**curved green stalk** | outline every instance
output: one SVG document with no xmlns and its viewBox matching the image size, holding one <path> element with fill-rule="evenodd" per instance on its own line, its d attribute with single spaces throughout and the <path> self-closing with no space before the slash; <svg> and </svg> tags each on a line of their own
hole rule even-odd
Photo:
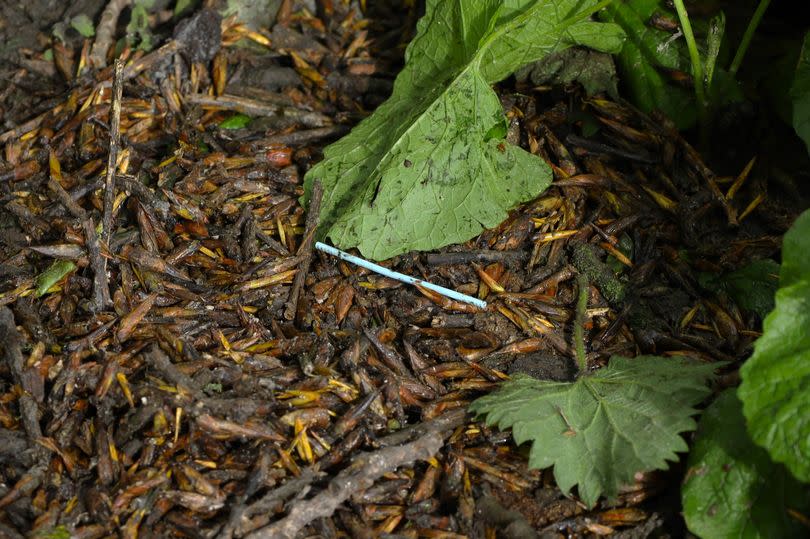
<svg viewBox="0 0 810 539">
<path fill-rule="evenodd" d="M 574 342 L 576 354 L 576 359 L 579 372 L 579 376 L 585 374 L 587 370 L 587 360 L 585 354 L 584 333 L 585 313 L 587 309 L 589 290 L 588 278 L 584 273 L 580 273 L 577 278 L 578 294 L 578 299 L 576 307 L 574 334 Z"/>
<path fill-rule="evenodd" d="M 706 103 L 702 63 L 690 22 L 683 0 L 674 0 L 674 3 L 684 35 L 686 41 L 692 67 L 692 72 L 696 97 L 698 101 L 698 107 L 703 117 L 705 115 Z"/>
<path fill-rule="evenodd" d="M 738 70 L 749 47 L 755 32 L 766 10 L 770 3 L 770 0 L 760 0 L 757 8 L 751 18 L 738 47 L 729 69 L 730 74 L 734 76 Z"/>
</svg>

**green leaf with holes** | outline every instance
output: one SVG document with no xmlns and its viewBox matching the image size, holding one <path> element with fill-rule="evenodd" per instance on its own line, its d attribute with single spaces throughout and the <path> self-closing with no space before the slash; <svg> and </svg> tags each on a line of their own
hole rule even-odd
<svg viewBox="0 0 810 539">
<path fill-rule="evenodd" d="M 321 180 L 324 189 L 319 230 L 341 248 L 358 247 L 365 256 L 380 260 L 412 250 L 427 250 L 464 241 L 501 222 L 511 208 L 540 194 L 551 183 L 551 171 L 542 159 L 505 142 L 506 122 L 502 106 L 491 85 L 523 66 L 572 45 L 583 45 L 609 52 L 618 52 L 624 35 L 617 26 L 589 20 L 598 3 L 594 0 L 428 0 L 424 17 L 418 23 L 417 34 L 406 51 L 406 65 L 396 79 L 392 96 L 348 135 L 325 150 L 324 159 L 305 176 L 305 198 L 310 195 L 314 181 Z"/>
</svg>

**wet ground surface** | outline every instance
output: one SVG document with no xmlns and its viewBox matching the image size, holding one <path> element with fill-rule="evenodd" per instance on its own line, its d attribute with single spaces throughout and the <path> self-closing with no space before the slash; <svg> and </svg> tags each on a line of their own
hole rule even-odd
<svg viewBox="0 0 810 539">
<path fill-rule="evenodd" d="M 797 209 L 754 176 L 726 197 L 741 169 L 717 176 L 667 122 L 606 98 L 585 98 L 577 87 L 551 89 L 506 82 L 499 89 L 510 124 L 509 138 L 553 164 L 555 182 L 542 196 L 515 210 L 504 223 L 463 245 L 396 257 L 388 267 L 488 300 L 485 311 L 389 280 L 311 250 L 306 211 L 298 204 L 304 172 L 320 159 L 322 149 L 386 98 L 418 13 L 408 8 L 373 9 L 365 16 L 357 6 L 323 2 L 307 13 L 284 1 L 275 26 L 256 31 L 207 11 L 196 11 L 152 52 L 125 49 L 116 174 L 106 174 L 112 121 L 113 69 L 84 70 L 88 44 L 80 38 L 52 48 L 53 61 L 42 56 L 47 44 L 34 39 L 4 67 L 0 240 L 0 536 L 17 537 L 62 532 L 78 537 L 304 537 L 452 537 L 680 536 L 677 471 L 643 474 L 614 501 L 590 510 L 555 487 L 551 471 L 528 471 L 524 448 L 515 447 L 509 434 L 486 428 L 464 412 L 467 404 L 517 372 L 555 381 L 573 378 L 574 276 L 583 271 L 592 283 L 586 316 L 586 351 L 590 369 L 604 366 L 611 355 L 685 354 L 706 362 L 726 361 L 720 384 L 733 384 L 736 364 L 749 355 L 761 321 L 728 298 L 700 288 L 699 274 L 728 272 L 753 259 L 773 257 Z M 23 10 L 9 4 L 0 8 L 2 42 L 8 48 Z M 583 113 L 602 126 L 597 135 L 582 136 Z M 44 31 L 69 15 L 55 11 L 39 28 Z M 28 19 L 50 3 L 29 2 Z M 103 186 L 112 180 L 116 188 L 107 202 Z M 254 119 L 243 127 L 238 113 Z"/>
</svg>

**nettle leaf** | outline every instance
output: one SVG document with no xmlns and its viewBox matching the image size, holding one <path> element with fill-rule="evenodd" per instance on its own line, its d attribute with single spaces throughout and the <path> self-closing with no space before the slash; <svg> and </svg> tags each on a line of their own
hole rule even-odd
<svg viewBox="0 0 810 539">
<path fill-rule="evenodd" d="M 810 323 L 810 211 L 805 211 L 783 238 L 780 287 L 776 294 L 774 309 L 763 322 L 763 335 L 755 342 L 753 355 L 740 370 L 742 380 L 738 394 L 743 403 L 744 414 L 748 422 L 749 433 L 755 442 L 766 449 L 774 460 L 785 464 L 796 477 L 803 481 L 810 481 L 810 416 L 807 412 L 810 407 Z"/>
<path fill-rule="evenodd" d="M 805 143 L 810 153 L 810 31 L 805 35 L 790 92 L 793 107 L 792 122 L 795 130 Z"/>
<path fill-rule="evenodd" d="M 532 440 L 529 462 L 531 468 L 554 467 L 554 475 L 559 488 L 566 493 L 577 484 L 579 496 L 588 506 L 593 506 L 601 494 L 614 499 L 621 486 L 632 482 L 636 472 L 667 468 L 667 461 L 677 461 L 677 452 L 687 451 L 687 444 L 679 434 L 695 429 L 695 406 L 710 392 L 706 382 L 717 365 L 703 365 L 684 358 L 666 359 L 653 356 L 642 356 L 632 359 L 614 356 L 606 367 L 569 384 L 519 377 L 503 383 L 497 391 L 473 402 L 470 408 L 472 412 L 486 416 L 486 424 L 512 429 L 517 444 Z"/>
<path fill-rule="evenodd" d="M 751 539 L 777 537 L 784 538 L 805 536 L 803 526 L 788 514 L 788 508 L 803 510 L 809 505 L 807 493 L 782 465 L 772 462 L 765 450 L 753 444 L 747 434 L 741 404 L 733 388 L 724 392 L 702 413 L 694 445 L 689 455 L 688 470 L 682 489 L 682 500 L 685 520 L 690 531 L 701 537 L 731 537 Z"/>
<path fill-rule="evenodd" d="M 326 148 L 323 160 L 305 176 L 306 197 L 317 179 L 324 185 L 320 230 L 342 248 L 358 247 L 365 256 L 380 260 L 415 249 L 426 250 L 464 241 L 501 222 L 511 208 L 540 194 L 551 183 L 551 171 L 542 159 L 504 141 L 507 125 L 500 101 L 491 86 L 520 67 L 577 43 L 610 52 L 618 52 L 624 35 L 617 26 L 587 21 L 595 0 L 428 0 L 425 15 L 418 23 L 417 34 L 406 51 L 406 65 L 396 79 L 392 97 L 342 139 Z"/>
</svg>

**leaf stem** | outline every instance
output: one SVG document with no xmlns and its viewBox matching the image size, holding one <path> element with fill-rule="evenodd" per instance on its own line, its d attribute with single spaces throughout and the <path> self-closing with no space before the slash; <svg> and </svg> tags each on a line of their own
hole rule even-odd
<svg viewBox="0 0 810 539">
<path fill-rule="evenodd" d="M 578 299 L 576 307 L 576 311 L 574 333 L 574 342 L 579 375 L 585 374 L 587 370 L 587 360 L 585 354 L 584 331 L 585 313 L 587 309 L 589 290 L 589 285 L 587 277 L 584 273 L 579 273 L 577 278 L 578 292 Z"/>
<path fill-rule="evenodd" d="M 704 139 L 708 138 L 706 134 L 708 127 L 707 107 L 705 82 L 703 79 L 703 66 L 695 39 L 695 35 L 692 31 L 692 23 L 689 22 L 689 15 L 687 12 L 682 0 L 673 0 L 683 32 L 683 36 L 686 41 L 686 47 L 689 51 L 689 59 L 692 63 L 692 77 L 695 87 L 695 97 L 698 103 L 698 114 L 700 118 L 701 138 Z"/>
<path fill-rule="evenodd" d="M 730 74 L 734 76 L 738 70 L 753 38 L 753 36 L 770 3 L 770 0 L 760 0 L 757 8 L 751 18 L 738 47 L 729 69 Z"/>
</svg>

